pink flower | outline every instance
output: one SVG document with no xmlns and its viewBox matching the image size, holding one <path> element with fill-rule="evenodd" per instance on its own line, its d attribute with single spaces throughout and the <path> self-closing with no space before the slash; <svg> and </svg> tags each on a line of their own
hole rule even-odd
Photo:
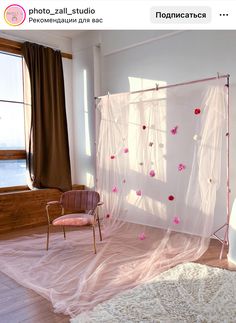
<svg viewBox="0 0 236 323">
<path fill-rule="evenodd" d="M 152 169 L 149 173 L 150 176 L 153 177 L 155 176 L 155 171 L 153 170 Z"/>
<path fill-rule="evenodd" d="M 201 113 L 201 109 L 200 108 L 196 108 L 194 111 L 195 115 L 197 115 Z"/>
<path fill-rule="evenodd" d="M 179 224 L 180 222 L 180 218 L 177 216 L 176 215 L 173 219 L 173 223 L 175 224 Z"/>
<path fill-rule="evenodd" d="M 171 194 L 168 198 L 169 201 L 173 201 L 174 200 L 174 196 L 172 195 Z"/>
<path fill-rule="evenodd" d="M 118 189 L 115 185 L 112 189 L 113 194 L 114 193 L 117 193 L 118 191 Z"/>
<path fill-rule="evenodd" d="M 175 127 L 171 129 L 171 133 L 172 135 L 176 135 L 177 134 L 178 126 L 175 126 Z"/>
<path fill-rule="evenodd" d="M 115 156 L 113 155 L 110 156 L 111 159 L 115 159 Z"/>
<path fill-rule="evenodd" d="M 129 151 L 129 149 L 128 148 L 124 148 L 123 152 L 124 150 L 124 153 L 128 153 Z"/>
<path fill-rule="evenodd" d="M 143 191 L 140 190 L 136 191 L 136 195 L 139 196 L 143 195 L 142 194 L 142 192 Z"/>
<path fill-rule="evenodd" d="M 178 165 L 178 170 L 181 171 L 182 171 L 186 169 L 186 165 L 185 165 L 181 163 Z"/>
<path fill-rule="evenodd" d="M 139 238 L 140 240 L 144 240 L 146 237 L 144 232 L 143 232 L 139 234 Z"/>
</svg>

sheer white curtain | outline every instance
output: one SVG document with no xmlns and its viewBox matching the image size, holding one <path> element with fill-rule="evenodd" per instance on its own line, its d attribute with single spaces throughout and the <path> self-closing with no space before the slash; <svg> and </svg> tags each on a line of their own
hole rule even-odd
<svg viewBox="0 0 236 323">
<path fill-rule="evenodd" d="M 212 231 L 216 195 L 221 178 L 222 139 L 226 131 L 226 108 L 227 92 L 224 79 L 218 79 L 214 81 L 193 84 L 155 91 L 136 94 L 124 93 L 102 97 L 98 102 L 97 107 L 101 114 L 101 119 L 97 157 L 97 185 L 105 205 L 103 212 L 105 220 L 108 226 L 114 226 L 117 219 L 162 228 L 209 237 Z"/>
<path fill-rule="evenodd" d="M 157 274 L 179 263 L 196 260 L 207 248 L 212 227 L 217 190 L 220 184 L 225 186 L 221 171 L 225 167 L 221 161 L 224 151 L 223 139 L 225 135 L 226 102 L 227 98 L 224 80 L 218 80 L 139 94 L 128 93 L 106 96 L 97 103 L 97 110 L 101 115 L 97 157 L 97 183 L 104 205 L 99 212 L 103 219 L 103 241 L 97 244 L 97 255 L 93 254 L 91 229 L 66 233 L 68 238 L 64 241 L 61 233 L 52 234 L 49 252 L 45 250 L 46 234 L 39 234 L 10 241 L 0 241 L 0 270 L 21 284 L 34 290 L 52 302 L 55 311 L 73 316 L 91 309 L 96 305 L 112 297 L 122 291 L 154 278 Z"/>
</svg>

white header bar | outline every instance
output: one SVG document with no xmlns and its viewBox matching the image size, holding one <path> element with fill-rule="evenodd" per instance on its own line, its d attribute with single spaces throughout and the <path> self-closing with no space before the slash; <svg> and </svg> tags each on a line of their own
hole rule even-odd
<svg viewBox="0 0 236 323">
<path fill-rule="evenodd" d="M 23 30 L 78 29 L 82 30 L 107 29 L 140 29 L 144 30 L 159 29 L 231 29 L 236 29 L 236 3 L 234 0 L 230 1 L 160 1 L 141 0 L 135 1 L 134 0 L 118 1 L 114 0 L 72 1 L 14 1 L 16 0 L 0 2 L 0 22 L 2 30 Z"/>
</svg>

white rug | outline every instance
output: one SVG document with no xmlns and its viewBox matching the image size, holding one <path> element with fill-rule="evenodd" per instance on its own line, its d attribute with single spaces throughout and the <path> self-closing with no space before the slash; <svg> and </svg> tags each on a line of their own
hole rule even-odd
<svg viewBox="0 0 236 323">
<path fill-rule="evenodd" d="M 224 323 L 236 323 L 236 272 L 230 271 L 193 263 L 185 263 L 177 266 L 157 276 L 156 279 L 120 294 L 110 300 L 98 305 L 91 311 L 87 313 L 83 313 L 71 320 L 71 323 L 131 323 L 135 322 L 142 323 L 181 323 L 211 323 L 215 322 Z"/>
</svg>

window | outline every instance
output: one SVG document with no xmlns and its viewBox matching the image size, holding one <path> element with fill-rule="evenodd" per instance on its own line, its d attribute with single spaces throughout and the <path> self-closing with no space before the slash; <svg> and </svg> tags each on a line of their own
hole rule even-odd
<svg viewBox="0 0 236 323">
<path fill-rule="evenodd" d="M 19 186 L 26 185 L 26 162 L 25 139 L 24 115 L 23 92 L 23 83 L 22 56 L 3 52 L 0 52 L 0 133 L 0 188 L 4 187 Z"/>
</svg>

